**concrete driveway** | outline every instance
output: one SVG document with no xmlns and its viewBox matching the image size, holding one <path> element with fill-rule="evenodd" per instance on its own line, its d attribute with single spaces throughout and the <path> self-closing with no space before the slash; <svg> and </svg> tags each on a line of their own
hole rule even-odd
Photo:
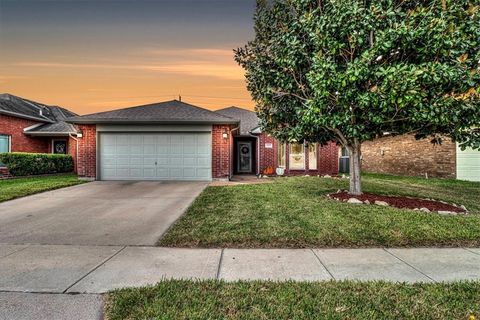
<svg viewBox="0 0 480 320">
<path fill-rule="evenodd" d="M 201 192 L 207 184 L 202 182 L 94 182 L 81 185 L 44 193 L 6 202 L 0 204 L 0 243 L 11 244 L 86 245 L 154 245 L 164 232 L 181 216 L 191 203 Z"/>
</svg>

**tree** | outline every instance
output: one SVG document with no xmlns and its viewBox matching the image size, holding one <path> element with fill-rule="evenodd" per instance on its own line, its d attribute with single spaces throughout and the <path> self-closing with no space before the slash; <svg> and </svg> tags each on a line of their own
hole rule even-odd
<svg viewBox="0 0 480 320">
<path fill-rule="evenodd" d="M 381 136 L 387 132 L 392 135 L 415 134 L 416 139 L 431 138 L 433 143 L 440 143 L 446 136 L 464 147 L 480 148 L 480 4 L 477 0 L 277 0 L 258 1 L 255 16 L 255 39 L 235 51 L 235 59 L 246 71 L 247 86 L 256 104 L 256 110 L 264 130 L 283 141 L 303 141 L 325 143 L 332 140 L 350 151 L 350 194 L 361 195 L 361 143 Z"/>
</svg>

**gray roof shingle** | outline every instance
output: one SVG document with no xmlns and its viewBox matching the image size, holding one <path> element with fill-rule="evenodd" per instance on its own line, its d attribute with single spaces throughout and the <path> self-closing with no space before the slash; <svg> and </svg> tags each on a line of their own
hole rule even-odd
<svg viewBox="0 0 480 320">
<path fill-rule="evenodd" d="M 215 111 L 217 113 L 234 119 L 240 122 L 240 135 L 249 135 L 251 132 L 253 130 L 259 126 L 259 119 L 255 112 L 244 109 L 237 107 L 233 106 Z"/>
<path fill-rule="evenodd" d="M 0 94 L 0 113 L 13 116 L 34 120 L 43 123 L 24 132 L 28 134 L 56 134 L 63 135 L 77 132 L 75 126 L 64 121 L 69 117 L 76 116 L 76 114 L 64 108 L 56 106 L 50 106 L 40 103 L 22 98 L 9 94 Z"/>
<path fill-rule="evenodd" d="M 214 123 L 221 124 L 237 123 L 238 121 L 206 109 L 176 100 L 169 101 L 138 106 L 81 116 L 72 117 L 67 120 L 68 122 L 81 124 L 106 123 L 196 123 Z"/>
</svg>

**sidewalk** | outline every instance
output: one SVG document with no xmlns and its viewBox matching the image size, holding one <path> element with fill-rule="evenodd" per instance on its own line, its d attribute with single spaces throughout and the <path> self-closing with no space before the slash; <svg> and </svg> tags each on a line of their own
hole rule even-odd
<svg viewBox="0 0 480 320">
<path fill-rule="evenodd" d="M 0 291 L 9 292 L 78 293 L 104 293 L 117 288 L 154 284 L 163 279 L 220 279 L 228 281 L 243 280 L 289 280 L 308 281 L 341 280 L 345 279 L 420 282 L 468 280 L 480 280 L 480 249 L 451 248 L 373 249 L 196 249 L 145 247 L 90 246 L 55 245 L 0 245 Z"/>
</svg>

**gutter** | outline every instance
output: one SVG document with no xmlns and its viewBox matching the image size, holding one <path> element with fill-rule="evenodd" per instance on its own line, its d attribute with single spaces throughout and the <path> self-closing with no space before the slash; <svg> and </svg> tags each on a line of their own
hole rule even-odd
<svg viewBox="0 0 480 320">
<path fill-rule="evenodd" d="M 75 124 L 133 124 L 137 125 L 146 124 L 238 124 L 240 121 L 205 121 L 199 120 L 201 121 L 190 120 L 192 121 L 184 120 L 145 120 L 141 121 L 137 120 L 138 121 L 128 119 L 116 120 L 106 120 L 84 119 L 76 119 L 68 119 L 64 122 Z"/>
<path fill-rule="evenodd" d="M 76 134 L 76 132 L 34 132 L 36 131 L 30 132 L 25 132 L 24 130 L 24 134 L 34 136 L 69 136 L 72 134 Z"/>
<path fill-rule="evenodd" d="M 75 173 L 78 173 L 78 158 L 79 152 L 78 148 L 79 144 L 78 138 L 73 136 L 73 134 L 69 134 L 68 136 L 74 140 L 76 141 L 76 145 L 75 160 Z"/>
</svg>

